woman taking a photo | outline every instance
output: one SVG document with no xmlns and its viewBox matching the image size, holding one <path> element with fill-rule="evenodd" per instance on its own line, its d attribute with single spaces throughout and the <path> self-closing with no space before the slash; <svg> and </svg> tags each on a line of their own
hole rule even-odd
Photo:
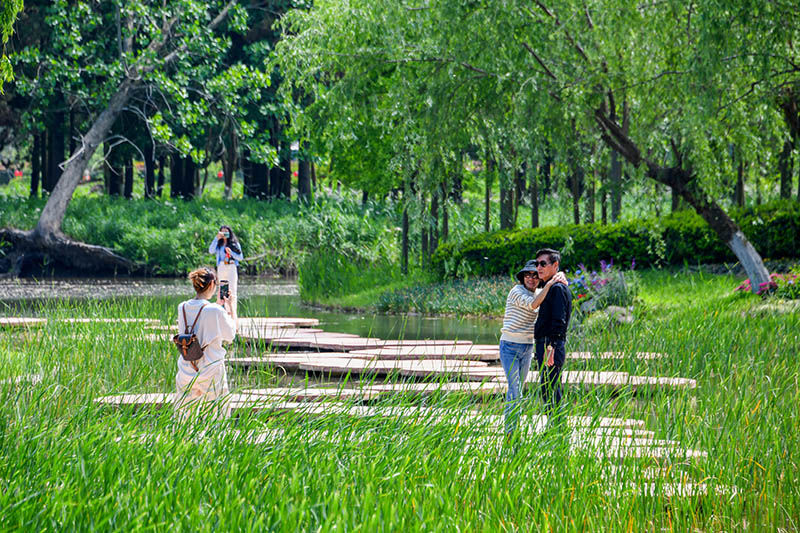
<svg viewBox="0 0 800 533">
<path fill-rule="evenodd" d="M 222 225 L 209 246 L 209 253 L 216 255 L 216 265 L 219 284 L 218 299 L 229 301 L 231 312 L 234 322 L 237 322 L 238 284 L 238 264 L 243 258 L 241 246 L 232 229 L 226 225 Z"/>
<path fill-rule="evenodd" d="M 180 354 L 177 363 L 176 386 L 176 410 L 185 409 L 190 402 L 195 406 L 205 401 L 212 401 L 222 397 L 222 405 L 218 407 L 218 416 L 225 417 L 229 416 L 229 407 L 225 398 L 229 393 L 225 363 L 225 350 L 222 346 L 222 342 L 232 342 L 235 336 L 235 325 L 230 313 L 230 303 L 226 300 L 211 303 L 207 300 L 217 291 L 217 282 L 214 270 L 204 267 L 191 272 L 188 276 L 196 293 L 195 298 L 182 302 L 178 307 L 178 330 L 180 334 L 195 334 L 197 343 L 202 350 L 202 355 L 199 359 L 190 361 Z"/>
<path fill-rule="evenodd" d="M 535 343 L 534 338 L 534 328 L 539 308 L 551 286 L 555 283 L 567 284 L 566 276 L 560 272 L 540 288 L 540 283 L 535 260 L 530 260 L 516 275 L 518 282 L 510 291 L 507 299 L 500 343 L 500 358 L 508 383 L 508 388 L 504 413 L 506 438 L 510 438 L 517 428 L 523 387 L 530 368 Z M 553 365 L 548 360 L 547 365 Z"/>
</svg>

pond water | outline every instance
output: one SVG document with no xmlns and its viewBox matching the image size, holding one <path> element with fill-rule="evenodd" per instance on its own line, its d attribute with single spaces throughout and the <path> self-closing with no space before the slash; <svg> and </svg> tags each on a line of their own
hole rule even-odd
<svg viewBox="0 0 800 533">
<path fill-rule="evenodd" d="M 239 316 L 273 316 L 312 317 L 320 320 L 320 328 L 329 331 L 351 333 L 363 336 L 387 339 L 462 339 L 484 344 L 494 344 L 498 342 L 501 321 L 496 319 L 422 316 L 418 315 L 391 315 L 375 313 L 354 313 L 322 309 L 305 305 L 301 302 L 296 284 L 292 281 L 241 277 L 239 291 Z M 26 280 L 0 280 L 0 315 L 32 316 L 43 301 L 51 299 L 64 299 L 72 301 L 90 301 L 107 299 L 140 301 L 151 300 L 174 310 L 179 302 L 193 295 L 187 281 L 182 279 L 81 279 Z"/>
</svg>

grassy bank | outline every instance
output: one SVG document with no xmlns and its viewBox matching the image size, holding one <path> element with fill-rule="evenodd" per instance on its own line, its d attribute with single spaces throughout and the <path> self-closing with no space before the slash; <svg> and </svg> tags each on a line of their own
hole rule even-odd
<svg viewBox="0 0 800 533">
<path fill-rule="evenodd" d="M 288 274 L 296 274 L 298 265 L 306 255 L 323 246 L 333 246 L 359 257 L 372 258 L 385 255 L 395 248 L 395 220 L 397 216 L 392 203 L 369 203 L 364 206 L 352 199 L 335 195 L 320 195 L 312 204 L 306 205 L 280 200 L 269 202 L 245 199 L 227 201 L 213 198 L 187 202 L 180 200 L 128 200 L 121 198 L 78 196 L 70 203 L 64 223 L 64 231 L 75 239 L 109 247 L 124 256 L 145 265 L 147 272 L 156 275 L 180 276 L 199 265 L 214 262 L 207 249 L 220 224 L 230 224 L 242 243 L 247 260 L 243 266 L 250 273 L 278 272 Z M 0 225 L 27 229 L 34 228 L 45 199 L 0 198 Z"/>
<path fill-rule="evenodd" d="M 2 383 L 0 391 L 0 530 L 99 530 L 176 528 L 198 530 L 459 530 L 484 531 L 541 529 L 572 530 L 795 530 L 800 512 L 800 394 L 798 390 L 800 313 L 780 303 L 731 293 L 732 276 L 645 274 L 640 295 L 642 311 L 633 325 L 592 324 L 583 338 L 571 340 L 570 349 L 654 351 L 669 355 L 656 361 L 569 361 L 569 370 L 617 370 L 640 374 L 697 378 L 698 389 L 662 392 L 638 397 L 614 396 L 602 389 L 568 389 L 568 414 L 593 418 L 609 416 L 642 419 L 658 439 L 674 439 L 685 447 L 706 451 L 707 457 L 613 458 L 604 445 L 578 447 L 566 429 L 526 436 L 516 451 L 500 447 L 499 426 L 478 424 L 462 415 L 469 410 L 498 415 L 503 408 L 500 396 L 479 403 L 465 396 L 444 395 L 421 402 L 408 397 L 385 399 L 380 405 L 441 407 L 446 416 L 383 417 L 258 415 L 210 427 L 176 426 L 168 412 L 103 411 L 92 401 L 98 394 L 173 390 L 175 359 L 168 346 L 142 341 L 142 326 L 51 322 L 39 332 L 0 332 L 0 379 L 38 372 L 44 377 L 39 385 Z M 34 312 L 52 319 L 75 316 L 159 318 L 166 324 L 175 321 L 174 300 L 152 298 L 126 301 L 43 302 Z M 281 378 L 269 372 L 243 373 L 231 370 L 232 389 L 275 385 Z M 682 482 L 703 483 L 706 495 L 669 496 L 665 485 Z M 539 412 L 537 401 L 525 408 L 531 414 Z M 652 494 L 642 493 L 644 484 L 653 484 Z"/>
</svg>

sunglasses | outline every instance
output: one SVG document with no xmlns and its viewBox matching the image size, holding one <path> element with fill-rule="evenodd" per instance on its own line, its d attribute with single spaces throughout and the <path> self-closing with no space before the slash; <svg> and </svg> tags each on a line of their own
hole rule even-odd
<svg viewBox="0 0 800 533">
<path fill-rule="evenodd" d="M 545 267 L 549 264 L 546 260 L 542 260 L 540 261 L 534 261 L 533 264 L 538 267 Z"/>
</svg>

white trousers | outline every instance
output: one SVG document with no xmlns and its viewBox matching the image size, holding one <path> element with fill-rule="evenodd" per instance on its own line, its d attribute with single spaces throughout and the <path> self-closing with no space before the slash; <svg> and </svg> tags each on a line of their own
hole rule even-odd
<svg viewBox="0 0 800 533">
<path fill-rule="evenodd" d="M 229 287 L 232 317 L 236 325 L 238 326 L 238 316 L 237 312 L 238 296 L 238 272 L 236 264 L 230 264 L 220 263 L 217 268 L 218 283 L 218 287 L 226 282 L 228 283 Z M 219 299 L 219 287 L 216 295 Z"/>
<path fill-rule="evenodd" d="M 201 371 L 193 375 L 188 374 L 179 369 L 176 375 L 176 386 L 175 409 L 179 417 L 183 419 L 189 418 L 194 414 L 210 414 L 212 419 L 228 418 L 230 414 L 229 390 L 226 369 L 224 361 L 209 368 L 202 368 L 203 358 L 198 361 Z"/>
</svg>

